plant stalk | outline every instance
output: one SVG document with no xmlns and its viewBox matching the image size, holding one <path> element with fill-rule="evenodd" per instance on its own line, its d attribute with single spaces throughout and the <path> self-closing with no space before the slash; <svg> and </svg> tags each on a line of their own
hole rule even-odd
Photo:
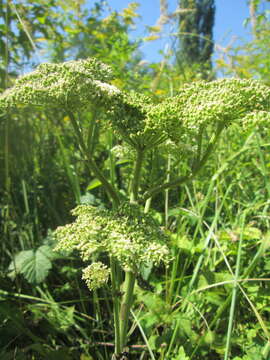
<svg viewBox="0 0 270 360">
<path fill-rule="evenodd" d="M 120 352 L 122 352 L 126 344 L 127 338 L 127 332 L 130 309 L 133 301 L 133 293 L 135 282 L 135 275 L 131 270 L 127 270 L 126 269 L 125 274 L 124 293 L 121 306 L 120 317 Z"/>
<path fill-rule="evenodd" d="M 120 313 L 120 351 L 116 348 L 116 356 L 122 353 L 127 341 L 127 333 L 129 316 L 131 307 L 133 300 L 133 294 L 135 282 L 135 274 L 130 268 L 125 271 L 125 279 L 121 306 Z M 144 153 L 143 149 L 137 149 L 137 154 L 131 186 L 130 203 L 137 203 L 138 199 L 138 194 L 140 178 L 143 161 Z"/>
<path fill-rule="evenodd" d="M 138 199 L 139 182 L 140 180 L 141 171 L 144 157 L 144 153 L 143 149 L 137 149 L 137 154 L 136 161 L 135 165 L 133 178 L 131 186 L 131 190 L 130 201 L 132 203 L 136 203 Z"/>
<path fill-rule="evenodd" d="M 113 297 L 113 305 L 114 321 L 115 341 L 115 353 L 118 354 L 121 352 L 120 339 L 120 315 L 119 286 L 119 282 L 117 278 L 117 274 L 116 263 L 112 256 L 110 259 L 111 269 L 111 278 Z"/>
</svg>

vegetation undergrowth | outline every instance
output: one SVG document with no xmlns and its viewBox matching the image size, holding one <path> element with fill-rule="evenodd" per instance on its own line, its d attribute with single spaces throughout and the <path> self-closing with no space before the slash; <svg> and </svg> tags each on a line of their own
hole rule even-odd
<svg viewBox="0 0 270 360">
<path fill-rule="evenodd" d="M 222 131 L 233 122 L 247 131 L 255 125 L 262 126 L 268 119 L 270 89 L 262 84 L 253 80 L 226 79 L 183 86 L 178 95 L 169 98 L 157 103 L 149 97 L 133 92 L 124 92 L 108 82 L 113 79 L 111 69 L 106 65 L 92 58 L 84 60 L 71 61 L 60 64 L 42 64 L 33 72 L 23 76 L 16 81 L 13 87 L 5 91 L 0 98 L 0 111 L 4 116 L 8 116 L 22 107 L 41 108 L 50 111 L 60 109 L 70 122 L 80 151 L 89 172 L 95 176 L 104 189 L 111 204 L 79 205 L 72 211 L 72 215 L 77 217 L 75 222 L 57 228 L 52 237 L 57 239 L 56 251 L 60 250 L 68 253 L 72 250 L 78 250 L 83 261 L 90 264 L 84 269 L 82 278 L 92 292 L 107 283 L 110 276 L 115 349 L 111 359 L 120 359 L 126 356 L 127 336 L 130 311 L 134 298 L 134 288 L 137 277 L 142 277 L 144 269 L 148 269 L 148 277 L 154 267 L 163 263 L 167 272 L 170 261 L 176 257 L 171 250 L 170 241 L 173 237 L 168 229 L 162 230 L 151 212 L 150 200 L 165 190 L 169 190 L 193 180 L 206 164 L 208 159 L 215 150 Z M 90 119 L 86 130 L 82 128 L 79 119 L 83 111 L 90 111 L 93 104 L 99 113 L 100 126 L 104 127 L 120 140 L 118 150 L 132 155 L 129 175 L 122 179 L 121 186 L 114 179 L 114 159 L 111 159 L 111 173 L 108 178 L 94 160 L 93 133 L 97 125 L 94 118 Z M 53 255 L 49 246 L 45 244 L 34 250 L 25 250 L 18 254 L 10 266 L 10 270 L 24 274 L 30 281 L 41 282 L 38 268 L 33 280 L 33 265 L 44 264 L 47 272 L 50 268 Z M 154 179 L 143 182 L 142 174 L 144 165 L 147 159 L 151 170 L 152 164 L 147 157 L 156 150 L 169 153 L 172 164 L 180 162 L 181 176 Z M 205 254 L 210 244 L 212 228 L 217 221 L 213 221 L 196 264 L 181 305 L 186 309 L 192 302 L 192 291 L 201 269 Z M 225 358 L 228 357 L 237 290 L 236 284 L 233 288 Z M 235 275 L 226 261 L 227 265 L 236 282 L 239 276 L 243 235 L 240 238 Z M 179 318 L 168 347 L 162 357 L 169 358 L 178 329 L 183 324 Z M 167 306 L 177 306 L 172 303 L 173 288 L 176 284 L 171 283 L 166 299 Z M 225 312 L 230 302 L 230 295 L 218 311 Z M 206 326 L 210 335 L 212 327 L 216 326 L 216 317 Z M 215 215 L 216 219 L 226 198 L 226 193 Z M 195 236 L 192 248 L 199 244 Z M 181 257 L 177 253 L 177 263 L 181 262 Z M 196 352 L 196 347 L 191 354 L 191 359 Z M 184 268 L 189 266 L 187 258 Z"/>
<path fill-rule="evenodd" d="M 166 61 L 145 67 L 140 64 L 140 55 L 137 51 L 138 43 L 129 41 L 128 30 L 136 15 L 136 5 L 131 5 L 120 14 L 114 13 L 102 19 L 102 5 L 95 4 L 90 15 L 76 8 L 67 20 L 58 5 L 50 10 L 51 17 L 46 17 L 46 6 L 40 8 L 38 2 L 31 9 L 5 6 L 1 11 L 0 37 L 4 34 L 8 40 L 4 65 L 0 70 L 1 86 L 10 88 L 0 94 L 1 158 L 1 226 L 0 353 L 1 359 L 150 359 L 179 360 L 224 359 L 238 360 L 269 359 L 269 217 L 269 159 L 268 152 L 269 88 L 260 81 L 233 78 L 202 82 L 195 63 L 179 75 L 175 66 Z M 48 36 L 46 29 L 52 33 L 47 46 L 55 63 L 43 63 L 34 71 L 15 80 L 18 61 L 15 50 L 30 55 L 29 37 L 41 34 Z M 23 13 L 36 18 L 39 24 L 30 31 L 25 27 Z M 13 32 L 18 14 L 22 28 Z M 22 33 L 19 51 L 16 46 L 18 34 Z M 71 57 L 84 60 L 63 62 Z M 65 20 L 65 28 L 61 28 L 61 18 Z"/>
</svg>

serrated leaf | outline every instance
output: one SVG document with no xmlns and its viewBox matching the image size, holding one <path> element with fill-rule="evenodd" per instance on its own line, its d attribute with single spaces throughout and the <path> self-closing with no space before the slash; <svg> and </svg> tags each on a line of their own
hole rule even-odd
<svg viewBox="0 0 270 360">
<path fill-rule="evenodd" d="M 25 278 L 31 283 L 35 283 L 37 284 L 41 282 L 47 277 L 48 273 L 52 266 L 51 262 L 48 256 L 47 257 L 44 247 L 46 246 L 40 246 L 42 247 L 38 248 L 31 258 L 29 257 L 28 261 L 25 262 L 21 271 Z"/>
<path fill-rule="evenodd" d="M 33 250 L 24 250 L 15 255 L 13 262 L 12 260 L 8 268 L 10 278 L 14 279 L 16 275 L 17 274 L 21 273 L 21 270 L 25 261 L 31 257 L 33 256 L 34 252 Z"/>
<path fill-rule="evenodd" d="M 196 334 L 193 330 L 192 328 L 192 324 L 189 318 L 183 317 L 181 317 L 181 328 L 180 332 L 182 332 L 189 338 L 191 342 L 195 343 L 197 339 Z"/>
<path fill-rule="evenodd" d="M 9 266 L 10 277 L 14 278 L 17 273 L 22 274 L 27 281 L 32 284 L 37 284 L 43 281 L 47 276 L 52 266 L 51 259 L 53 259 L 55 255 L 53 253 L 51 248 L 46 245 L 41 245 L 36 251 L 32 250 L 26 250 L 22 251 L 16 255 L 14 259 Z"/>
<path fill-rule="evenodd" d="M 189 357 L 187 357 L 183 347 L 182 345 L 179 349 L 177 357 L 175 357 L 171 360 L 189 360 Z"/>
<path fill-rule="evenodd" d="M 38 248 L 38 251 L 42 252 L 44 255 L 45 256 L 50 260 L 51 260 L 55 259 L 59 257 L 57 253 L 55 252 L 51 246 L 47 245 L 43 245 Z"/>
</svg>

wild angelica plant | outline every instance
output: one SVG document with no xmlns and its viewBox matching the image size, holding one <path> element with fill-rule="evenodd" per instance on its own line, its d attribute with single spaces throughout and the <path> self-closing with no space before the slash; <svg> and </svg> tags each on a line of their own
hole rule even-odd
<svg viewBox="0 0 270 360">
<path fill-rule="evenodd" d="M 68 250 L 78 249 L 84 262 L 90 263 L 94 255 L 97 260 L 99 255 L 106 253 L 110 261 L 110 268 L 100 261 L 92 262 L 83 271 L 83 278 L 90 290 L 96 289 L 110 280 L 114 309 L 115 343 L 114 359 L 120 359 L 127 342 L 128 319 L 133 299 L 135 279 L 142 265 L 165 263 L 167 266 L 171 258 L 168 243 L 168 238 L 148 212 L 151 198 L 164 190 L 177 186 L 193 179 L 203 167 L 214 149 L 223 130 L 233 122 L 241 122 L 243 127 L 256 122 L 262 124 L 269 119 L 270 89 L 256 80 L 225 79 L 209 82 L 198 82 L 182 87 L 177 95 L 157 103 L 150 98 L 138 93 L 121 91 L 109 83 L 113 77 L 109 67 L 94 59 L 87 59 L 56 64 L 42 64 L 34 71 L 18 79 L 12 88 L 5 91 L 0 97 L 0 116 L 25 106 L 36 107 L 59 110 L 66 113 L 70 120 L 81 151 L 93 175 L 101 182 L 111 202 L 111 208 L 106 209 L 85 205 L 78 205 L 72 212 L 76 219 L 73 223 L 56 228 L 55 235 L 58 241 L 57 250 Z M 81 128 L 78 115 L 90 107 L 100 109 L 104 115 L 104 122 L 107 128 L 111 128 L 125 146 L 133 153 L 131 157 L 134 166 L 132 176 L 127 180 L 129 191 L 129 198 L 124 199 L 119 190 L 103 173 L 97 165 Z M 140 190 L 143 163 L 149 152 L 160 147 L 188 164 L 182 176 L 160 184 L 150 184 L 143 194 Z M 121 270 L 125 275 L 124 284 L 120 292 L 121 280 Z"/>
</svg>

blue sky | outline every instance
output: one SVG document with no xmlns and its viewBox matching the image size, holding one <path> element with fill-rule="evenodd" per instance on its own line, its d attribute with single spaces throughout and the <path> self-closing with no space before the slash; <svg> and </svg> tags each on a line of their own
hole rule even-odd
<svg viewBox="0 0 270 360">
<path fill-rule="evenodd" d="M 234 39 L 234 44 L 241 39 L 246 40 L 250 39 L 250 31 L 249 27 L 244 27 L 243 23 L 249 15 L 249 10 L 247 4 L 247 0 L 216 0 L 216 13 L 214 31 L 214 39 L 215 43 L 223 47 L 229 44 Z M 131 33 L 133 38 L 146 36 L 145 27 L 146 25 L 151 26 L 155 24 L 160 15 L 159 4 L 159 0 L 137 0 L 140 5 L 138 11 L 141 17 L 137 22 L 137 28 Z M 166 27 L 163 39 L 145 43 L 141 49 L 144 55 L 144 59 L 153 62 L 160 61 L 162 56 L 159 54 L 159 50 L 164 49 L 168 43 L 170 33 L 173 29 Z M 128 5 L 132 1 L 122 0 L 108 0 L 109 5 L 115 10 L 120 11 Z M 177 6 L 177 0 L 168 0 L 169 11 L 174 11 Z"/>
</svg>

